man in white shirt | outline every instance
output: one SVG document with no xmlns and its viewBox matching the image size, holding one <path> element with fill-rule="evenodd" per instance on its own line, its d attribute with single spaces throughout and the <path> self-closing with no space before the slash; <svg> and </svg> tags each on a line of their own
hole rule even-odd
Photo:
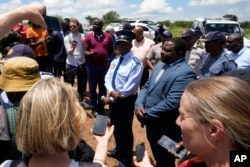
<svg viewBox="0 0 250 167">
<path fill-rule="evenodd" d="M 70 83 L 73 87 L 74 83 L 75 75 L 77 76 L 77 88 L 79 95 L 81 99 L 79 100 L 83 100 L 84 96 L 83 98 L 84 89 L 86 86 L 86 82 L 83 81 L 86 80 L 87 76 L 86 70 L 85 59 L 83 42 L 84 38 L 84 35 L 79 32 L 78 33 L 79 25 L 80 25 L 78 20 L 74 18 L 73 17 L 70 21 L 70 31 L 71 31 L 68 35 L 64 37 L 64 42 L 67 52 L 68 55 L 66 61 L 66 82 Z"/>
</svg>

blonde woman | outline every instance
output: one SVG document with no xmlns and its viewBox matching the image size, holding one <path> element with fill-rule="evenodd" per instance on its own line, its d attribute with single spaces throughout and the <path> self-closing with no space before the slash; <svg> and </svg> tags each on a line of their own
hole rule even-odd
<svg viewBox="0 0 250 167">
<path fill-rule="evenodd" d="M 229 158 L 231 150 L 250 150 L 250 100 L 250 92 L 249 94 L 250 85 L 239 79 L 232 77 L 213 77 L 210 78 L 199 80 L 192 83 L 186 88 L 182 96 L 179 110 L 180 114 L 176 122 L 181 127 L 183 142 L 184 146 L 192 153 L 200 157 L 205 162 L 208 167 L 230 167 L 230 160 Z M 136 166 L 150 167 L 151 165 L 146 156 L 142 162 L 137 162 L 134 158 L 134 162 Z"/>
<path fill-rule="evenodd" d="M 77 93 L 74 88 L 54 78 L 48 78 L 38 82 L 26 93 L 21 102 L 17 117 L 16 132 L 16 141 L 18 148 L 21 152 L 31 154 L 31 158 L 26 162 L 26 166 L 33 167 L 49 167 L 53 166 L 62 167 L 79 167 L 79 163 L 69 158 L 68 151 L 73 150 L 76 146 L 83 135 L 84 126 L 84 122 L 86 118 L 86 114 L 83 110 L 79 102 Z M 107 151 L 108 141 L 114 131 L 112 126 L 109 131 L 108 127 L 105 134 L 103 137 L 98 136 L 94 136 L 97 141 L 96 151 L 93 162 L 90 166 L 104 166 Z M 9 166 L 13 162 L 9 160 L 2 163 L 1 167 Z"/>
</svg>

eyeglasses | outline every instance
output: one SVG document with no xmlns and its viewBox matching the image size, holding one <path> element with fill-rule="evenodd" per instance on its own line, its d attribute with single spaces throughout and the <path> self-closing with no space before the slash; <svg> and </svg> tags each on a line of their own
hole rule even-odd
<svg viewBox="0 0 250 167">
<path fill-rule="evenodd" d="M 75 25 L 71 25 L 70 28 L 75 28 L 77 26 Z"/>
</svg>

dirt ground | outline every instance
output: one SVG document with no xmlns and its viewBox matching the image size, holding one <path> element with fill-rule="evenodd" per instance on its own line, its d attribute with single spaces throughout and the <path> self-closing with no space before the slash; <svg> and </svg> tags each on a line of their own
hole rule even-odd
<svg viewBox="0 0 250 167">
<path fill-rule="evenodd" d="M 145 143 L 145 147 L 149 154 L 153 164 L 154 162 L 151 150 L 148 142 L 146 136 L 145 128 L 141 128 L 141 127 L 136 117 L 134 117 L 133 125 L 134 141 L 134 149 L 135 151 L 135 146 L 140 143 L 143 142 Z M 84 110 L 86 111 L 88 116 L 86 121 L 85 124 L 85 129 L 86 129 L 83 137 L 86 142 L 95 150 L 96 142 L 90 131 L 94 123 L 95 119 L 92 115 L 91 112 L 91 110 Z M 107 157 L 106 161 L 106 165 L 109 167 L 115 167 L 119 162 L 115 159 L 108 157 Z M 109 143 L 109 150 L 114 148 L 115 147 L 115 143 L 113 135 Z M 108 112 L 108 106 L 105 106 L 105 108 Z"/>
</svg>

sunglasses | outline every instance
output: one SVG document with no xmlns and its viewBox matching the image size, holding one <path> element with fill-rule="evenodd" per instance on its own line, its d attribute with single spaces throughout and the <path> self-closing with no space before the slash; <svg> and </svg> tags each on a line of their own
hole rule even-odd
<svg viewBox="0 0 250 167">
<path fill-rule="evenodd" d="M 75 28 L 77 26 L 75 25 L 71 25 L 70 28 Z"/>
</svg>

